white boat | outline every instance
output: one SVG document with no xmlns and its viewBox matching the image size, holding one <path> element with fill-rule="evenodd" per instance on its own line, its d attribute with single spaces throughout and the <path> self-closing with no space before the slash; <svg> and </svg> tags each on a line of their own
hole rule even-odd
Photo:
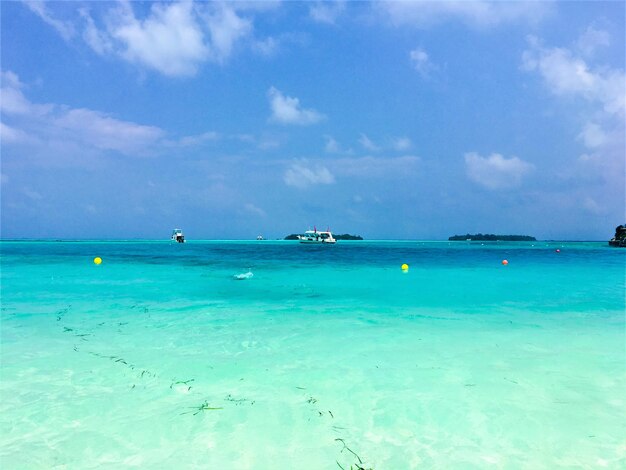
<svg viewBox="0 0 626 470">
<path fill-rule="evenodd" d="M 334 239 L 330 230 L 324 231 L 318 231 L 315 229 L 313 230 L 308 230 L 303 234 L 298 236 L 300 243 L 313 244 L 333 244 L 337 241 Z"/>
<path fill-rule="evenodd" d="M 260 241 L 264 240 L 264 237 L 262 235 L 258 235 L 256 239 Z"/>
<path fill-rule="evenodd" d="M 174 229 L 171 238 L 172 241 L 175 241 L 179 243 L 183 243 L 185 242 L 185 238 L 183 233 L 181 229 Z"/>
</svg>

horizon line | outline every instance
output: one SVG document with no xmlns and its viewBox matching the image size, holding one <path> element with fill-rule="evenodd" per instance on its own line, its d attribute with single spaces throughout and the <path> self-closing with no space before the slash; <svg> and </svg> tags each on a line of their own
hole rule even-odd
<svg viewBox="0 0 626 470">
<path fill-rule="evenodd" d="M 436 242 L 452 242 L 457 243 L 461 242 L 484 243 L 511 242 L 522 242 L 526 243 L 541 242 L 607 242 L 607 240 L 601 239 L 592 240 L 584 239 L 547 239 L 525 240 L 460 240 L 438 239 L 391 238 L 370 238 L 361 240 L 338 240 L 342 242 L 394 241 Z M 159 242 L 173 242 L 168 237 L 167 239 L 161 238 L 62 238 L 58 237 L 38 238 L 4 238 L 0 236 L 0 242 L 35 242 L 39 241 L 46 242 L 115 242 L 131 241 L 136 242 L 142 241 Z M 253 238 L 199 238 L 197 239 L 187 239 L 186 242 L 195 241 L 195 242 L 218 241 L 252 241 L 256 242 L 269 241 L 279 241 L 292 242 L 295 240 L 287 240 L 283 238 L 268 238 L 261 240 Z"/>
</svg>

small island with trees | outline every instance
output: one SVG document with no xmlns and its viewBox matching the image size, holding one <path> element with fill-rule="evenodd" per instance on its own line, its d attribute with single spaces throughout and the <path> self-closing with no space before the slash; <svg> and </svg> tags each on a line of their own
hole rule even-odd
<svg viewBox="0 0 626 470">
<path fill-rule="evenodd" d="M 455 235 L 448 238 L 449 241 L 536 241 L 536 237 L 525 235 L 503 235 L 485 234 L 479 233 L 477 234 Z"/>
<path fill-rule="evenodd" d="M 338 235 L 333 235 L 334 239 L 337 240 L 363 240 L 363 237 L 359 236 L 360 235 L 342 234 L 336 234 Z M 298 240 L 298 234 L 290 234 L 283 239 L 285 240 Z"/>
</svg>

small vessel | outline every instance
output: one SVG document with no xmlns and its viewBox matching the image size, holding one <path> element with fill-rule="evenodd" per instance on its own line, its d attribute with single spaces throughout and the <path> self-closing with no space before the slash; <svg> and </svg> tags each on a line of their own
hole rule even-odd
<svg viewBox="0 0 626 470">
<path fill-rule="evenodd" d="M 264 237 L 262 235 L 258 235 L 256 239 L 257 240 L 262 241 L 260 240 L 264 240 Z"/>
<path fill-rule="evenodd" d="M 317 231 L 315 227 L 314 230 L 308 230 L 304 232 L 304 234 L 298 236 L 300 243 L 313 244 L 333 244 L 337 242 L 333 237 L 329 229 L 326 231 Z"/>
<path fill-rule="evenodd" d="M 171 238 L 171 240 L 179 243 L 183 243 L 185 242 L 185 238 L 183 233 L 181 229 L 174 229 Z"/>
</svg>

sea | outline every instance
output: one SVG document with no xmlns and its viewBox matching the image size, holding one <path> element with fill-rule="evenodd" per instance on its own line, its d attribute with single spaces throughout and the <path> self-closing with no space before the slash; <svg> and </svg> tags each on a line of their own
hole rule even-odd
<svg viewBox="0 0 626 470">
<path fill-rule="evenodd" d="M 290 241 L 189 241 L 185 243 L 134 241 L 1 241 L 0 467 L 7 469 L 378 469 L 483 469 L 626 468 L 626 358 L 625 279 L 626 251 L 598 242 L 515 242 L 340 241 L 335 245 L 306 245 Z"/>
</svg>

